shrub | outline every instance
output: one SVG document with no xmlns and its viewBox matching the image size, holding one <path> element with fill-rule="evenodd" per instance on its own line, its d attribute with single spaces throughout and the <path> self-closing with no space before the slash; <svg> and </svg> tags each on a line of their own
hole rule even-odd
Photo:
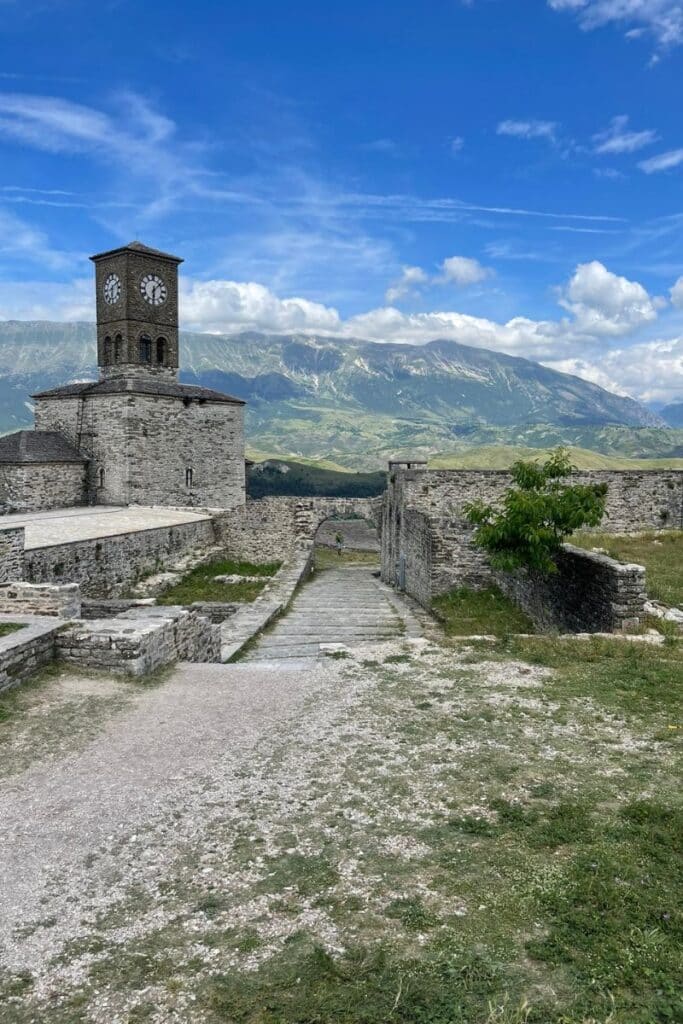
<svg viewBox="0 0 683 1024">
<path fill-rule="evenodd" d="M 557 571 L 555 556 L 565 538 L 583 526 L 598 526 L 604 516 L 607 484 L 569 484 L 564 482 L 574 470 L 566 450 L 559 447 L 543 464 L 520 461 L 511 467 L 514 484 L 505 491 L 501 509 L 479 502 L 471 503 L 465 507 L 466 518 L 475 528 L 475 543 L 487 551 L 493 567 L 508 571 L 524 567 L 547 574 Z"/>
</svg>

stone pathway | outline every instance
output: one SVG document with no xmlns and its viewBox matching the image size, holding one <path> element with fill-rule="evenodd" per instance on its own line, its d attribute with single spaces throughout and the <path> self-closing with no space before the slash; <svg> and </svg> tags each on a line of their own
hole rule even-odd
<svg viewBox="0 0 683 1024">
<path fill-rule="evenodd" d="M 406 602 L 396 596 L 392 590 L 373 576 L 373 570 L 364 565 L 320 570 L 296 595 L 290 608 L 257 642 L 245 656 L 244 661 L 278 661 L 301 658 L 316 658 L 322 653 L 321 645 L 340 644 L 351 646 L 361 643 L 390 640 L 402 636 L 420 636 L 423 630 Z"/>
</svg>

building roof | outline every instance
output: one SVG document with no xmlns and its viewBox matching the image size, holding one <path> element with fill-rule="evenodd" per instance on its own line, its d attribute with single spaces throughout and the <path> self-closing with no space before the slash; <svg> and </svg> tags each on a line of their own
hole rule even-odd
<svg viewBox="0 0 683 1024">
<path fill-rule="evenodd" d="M 0 437 L 0 464 L 73 463 L 82 463 L 88 460 L 60 433 L 55 431 L 23 430 Z"/>
<path fill-rule="evenodd" d="M 122 246 L 91 256 L 90 259 L 95 262 L 103 258 L 108 257 L 129 251 L 158 258 L 163 259 L 179 264 L 183 262 L 183 259 L 168 253 L 147 246 L 136 240 Z"/>
<path fill-rule="evenodd" d="M 242 405 L 246 404 L 243 400 L 208 388 L 160 380 L 139 378 L 135 379 L 112 378 L 95 382 L 80 382 L 43 391 L 32 395 L 33 398 L 65 398 L 85 396 L 95 396 L 117 394 L 148 394 L 194 401 Z"/>
</svg>

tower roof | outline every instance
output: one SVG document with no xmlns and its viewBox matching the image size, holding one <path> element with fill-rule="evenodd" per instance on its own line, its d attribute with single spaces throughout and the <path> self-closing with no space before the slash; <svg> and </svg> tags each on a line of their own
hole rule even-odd
<svg viewBox="0 0 683 1024">
<path fill-rule="evenodd" d="M 22 430 L 0 437 L 0 464 L 13 464 L 17 465 L 43 463 L 82 463 L 88 461 L 61 433 L 54 431 Z"/>
<path fill-rule="evenodd" d="M 95 262 L 101 259 L 126 252 L 132 252 L 138 254 L 146 255 L 178 264 L 182 263 L 183 259 L 173 255 L 151 247 L 147 246 L 139 241 L 135 240 L 126 245 L 91 256 L 90 259 Z"/>
<path fill-rule="evenodd" d="M 146 378 L 142 377 L 136 379 L 112 378 L 95 382 L 86 381 L 58 387 L 33 394 L 32 398 L 72 398 L 84 396 L 92 397 L 116 394 L 141 394 L 154 395 L 191 401 L 245 405 L 243 400 L 212 389 L 155 378 Z M 0 443 L 5 439 L 0 437 Z"/>
</svg>

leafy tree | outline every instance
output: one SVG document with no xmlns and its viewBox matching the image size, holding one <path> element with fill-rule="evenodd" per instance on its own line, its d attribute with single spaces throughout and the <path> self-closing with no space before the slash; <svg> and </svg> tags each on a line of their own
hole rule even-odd
<svg viewBox="0 0 683 1024">
<path fill-rule="evenodd" d="M 574 469 L 566 449 L 557 448 L 544 463 L 518 461 L 510 468 L 514 484 L 505 491 L 501 509 L 478 501 L 465 507 L 466 518 L 475 528 L 475 543 L 487 551 L 493 567 L 508 571 L 524 567 L 546 574 L 557 572 L 555 557 L 564 539 L 574 531 L 585 526 L 598 526 L 604 516 L 607 484 L 570 484 L 565 482 Z"/>
</svg>

